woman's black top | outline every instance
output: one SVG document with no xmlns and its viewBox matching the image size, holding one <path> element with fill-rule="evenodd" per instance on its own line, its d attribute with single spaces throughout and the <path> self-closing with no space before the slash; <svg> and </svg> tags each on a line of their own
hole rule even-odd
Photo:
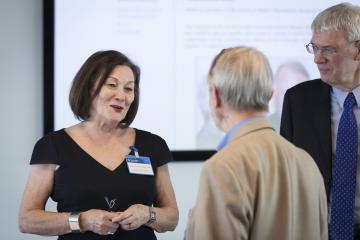
<svg viewBox="0 0 360 240">
<path fill-rule="evenodd" d="M 154 201 L 156 196 L 155 176 L 130 174 L 125 159 L 115 170 L 111 171 L 99 163 L 86 152 L 62 129 L 51 133 L 45 136 L 38 141 L 34 148 L 30 164 L 56 164 L 61 166 L 55 171 L 53 189 L 50 197 L 57 203 L 57 208 L 58 212 L 79 212 L 86 211 L 90 209 L 101 209 L 111 211 L 123 211 L 134 204 L 142 204 L 150 206 Z M 169 162 L 173 158 L 165 141 L 158 136 L 145 131 L 135 129 L 136 133 L 135 144 L 140 156 L 146 156 L 150 158 L 152 167 L 156 176 L 157 168 Z M 93 240 L 110 239 L 120 239 L 133 240 L 145 239 L 149 240 L 156 239 L 153 229 L 144 226 L 132 231 L 125 231 L 120 226 L 114 235 L 101 236 L 92 232 L 78 233 L 72 233 L 59 236 L 59 239 Z M 133 151 L 129 154 L 134 155 Z"/>
</svg>

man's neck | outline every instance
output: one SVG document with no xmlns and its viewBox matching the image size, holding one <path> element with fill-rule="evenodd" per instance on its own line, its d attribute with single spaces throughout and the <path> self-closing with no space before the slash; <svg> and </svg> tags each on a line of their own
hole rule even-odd
<svg viewBox="0 0 360 240">
<path fill-rule="evenodd" d="M 228 110 L 226 115 L 223 119 L 221 124 L 221 128 L 224 132 L 228 132 L 233 126 L 242 121 L 248 118 L 258 116 L 266 116 L 266 112 L 264 111 L 248 110 L 244 111 L 240 111 Z"/>
</svg>

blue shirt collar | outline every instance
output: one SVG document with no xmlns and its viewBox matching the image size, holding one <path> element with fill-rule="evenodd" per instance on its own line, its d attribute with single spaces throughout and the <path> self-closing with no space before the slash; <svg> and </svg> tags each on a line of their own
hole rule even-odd
<svg viewBox="0 0 360 240">
<path fill-rule="evenodd" d="M 344 91 L 335 87 L 332 87 L 332 90 L 335 97 L 337 101 L 341 108 L 342 110 L 344 102 L 349 92 Z M 357 87 L 351 91 L 354 95 L 358 106 L 359 108 L 360 102 L 360 86 Z"/>
<path fill-rule="evenodd" d="M 266 117 L 262 116 L 255 115 L 247 118 L 234 125 L 226 134 L 222 139 L 218 145 L 216 149 L 218 151 L 222 149 L 230 140 L 238 129 L 242 126 L 251 121 L 255 119 L 264 118 Z"/>
</svg>

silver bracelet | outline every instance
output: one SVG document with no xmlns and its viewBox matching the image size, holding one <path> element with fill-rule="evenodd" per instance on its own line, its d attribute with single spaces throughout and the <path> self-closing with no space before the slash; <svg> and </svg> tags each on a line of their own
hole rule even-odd
<svg viewBox="0 0 360 240">
<path fill-rule="evenodd" d="M 80 213 L 78 212 L 72 212 L 69 217 L 69 222 L 70 228 L 72 233 L 80 233 L 81 231 L 80 227 L 79 222 Z"/>
</svg>

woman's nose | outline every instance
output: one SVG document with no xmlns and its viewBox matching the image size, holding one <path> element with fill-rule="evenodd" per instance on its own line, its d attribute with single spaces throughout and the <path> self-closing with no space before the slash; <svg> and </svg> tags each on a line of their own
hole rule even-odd
<svg viewBox="0 0 360 240">
<path fill-rule="evenodd" d="M 120 90 L 117 90 L 115 94 L 115 98 L 118 100 L 123 101 L 125 100 L 125 95 L 124 91 Z"/>
</svg>

